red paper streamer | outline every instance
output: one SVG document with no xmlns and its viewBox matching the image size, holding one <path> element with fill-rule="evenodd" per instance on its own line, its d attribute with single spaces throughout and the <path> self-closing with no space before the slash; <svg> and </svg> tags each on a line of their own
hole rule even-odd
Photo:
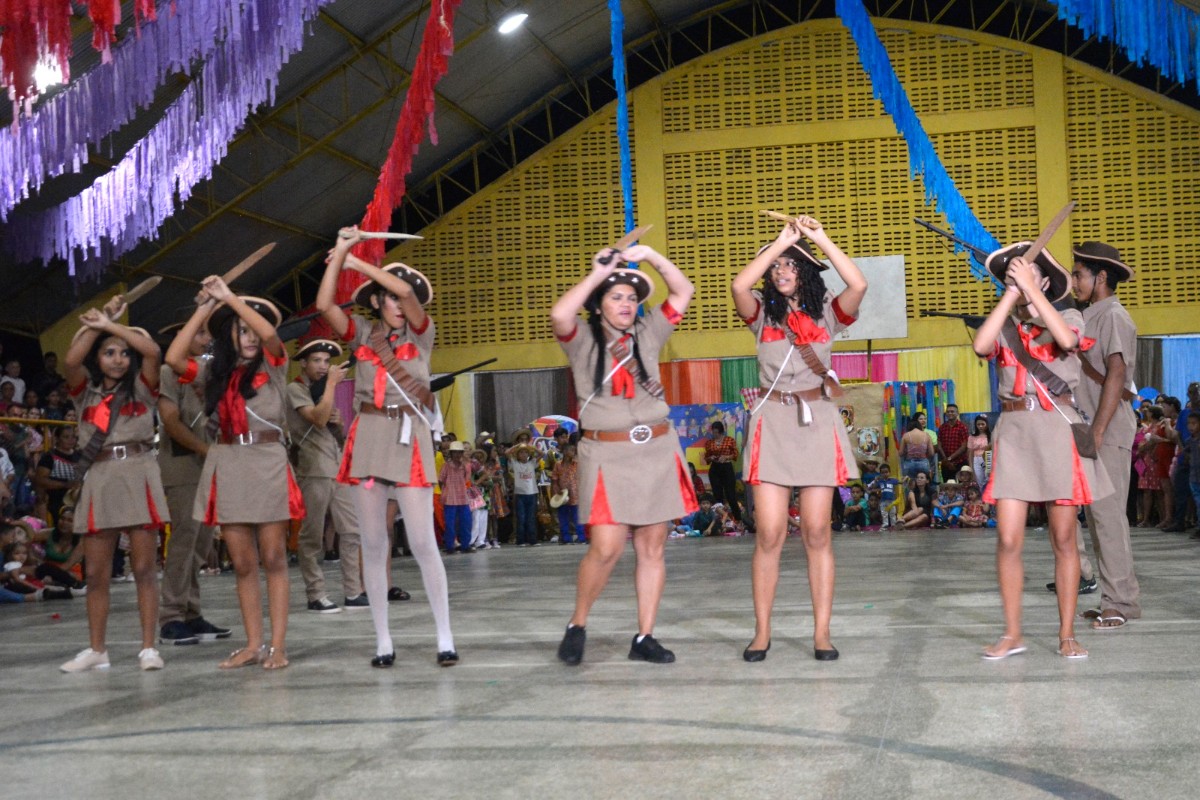
<svg viewBox="0 0 1200 800">
<path fill-rule="evenodd" d="M 89 16 L 93 24 L 93 35 L 92 44 L 94 48 L 101 53 L 102 63 L 111 63 L 111 46 L 116 40 L 116 25 L 120 22 L 121 14 L 120 0 L 90 0 L 88 4 Z"/>
<path fill-rule="evenodd" d="M 432 144 L 437 145 L 437 135 L 433 120 L 435 105 L 435 86 L 448 70 L 448 61 L 454 50 L 453 31 L 454 14 L 462 0 L 434 0 L 424 31 L 422 42 L 391 146 L 372 200 L 360 225 L 365 231 L 388 231 L 392 213 L 403 200 L 406 190 L 406 178 L 411 170 L 412 163 L 427 126 Z M 380 264 L 385 251 L 383 240 L 369 240 L 356 246 L 354 254 L 371 263 Z M 354 290 L 362 281 L 362 277 L 354 271 L 343 271 L 339 277 L 337 300 L 343 302 L 349 300 Z"/>
<path fill-rule="evenodd" d="M 21 102 L 28 104 L 37 94 L 34 72 L 39 62 L 57 63 L 65 82 L 69 77 L 69 60 L 71 53 L 70 0 L 0 0 L 0 28 L 4 31 L 0 39 L 0 84 L 8 87 L 10 96 L 14 103 L 14 124 Z"/>
</svg>

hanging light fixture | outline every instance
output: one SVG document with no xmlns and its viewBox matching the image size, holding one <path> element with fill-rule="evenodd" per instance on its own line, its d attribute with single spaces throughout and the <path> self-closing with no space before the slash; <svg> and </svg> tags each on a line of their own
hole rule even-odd
<svg viewBox="0 0 1200 800">
<path fill-rule="evenodd" d="M 514 12 L 504 17 L 501 21 L 498 27 L 498 31 L 502 34 L 511 34 L 521 27 L 528 17 L 528 13 L 518 12 Z"/>
</svg>

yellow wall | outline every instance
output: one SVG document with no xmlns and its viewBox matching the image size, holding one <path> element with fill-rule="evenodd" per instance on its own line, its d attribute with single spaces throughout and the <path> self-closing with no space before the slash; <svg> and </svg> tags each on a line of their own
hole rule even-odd
<svg viewBox="0 0 1200 800">
<path fill-rule="evenodd" d="M 74 335 L 80 328 L 79 316 L 88 309 L 101 307 L 114 296 L 125 291 L 125 284 L 119 283 L 94 296 L 86 302 L 45 329 L 39 337 L 39 342 L 43 353 L 53 352 L 59 356 L 59 371 L 62 372 L 62 360 L 65 355 Z M 128 313 L 119 318 L 122 323 L 128 323 Z"/>
<path fill-rule="evenodd" d="M 905 254 L 906 286 L 871 285 L 907 306 L 909 337 L 874 341 L 876 350 L 965 345 L 961 322 L 919 318 L 920 309 L 985 314 L 995 296 L 939 238 L 911 223 L 915 216 L 949 227 L 924 201 L 923 185 L 910 177 L 905 143 L 873 94 L 851 38 L 837 20 L 818 20 L 758 37 L 681 66 L 632 91 L 632 142 L 638 223 L 655 225 L 643 241 L 667 253 L 697 285 L 697 297 L 663 359 L 751 355 L 753 341 L 734 316 L 728 292 L 729 280 L 777 230 L 758 209 L 813 213 L 848 254 L 862 256 Z M 1143 334 L 1195 332 L 1200 308 L 1200 281 L 1178 279 L 1200 262 L 1200 113 L 1059 55 L 995 36 L 889 19 L 879 35 L 946 168 L 984 226 L 1003 242 L 1030 239 L 1071 198 L 1078 208 L 1050 245 L 1060 260 L 1069 260 L 1070 243 L 1094 237 L 1115 244 L 1137 269 L 1138 279 L 1120 290 Z M 422 232 L 426 240 L 396 247 L 390 257 L 419 266 L 438 287 L 430 310 L 440 328 L 433 368 L 444 372 L 478 361 L 482 352 L 500 357 L 493 369 L 542 368 L 565 363 L 546 320 L 553 300 L 585 273 L 592 253 L 624 233 L 614 112 L 610 105 Z M 863 349 L 863 343 L 848 343 L 838 349 Z"/>
</svg>

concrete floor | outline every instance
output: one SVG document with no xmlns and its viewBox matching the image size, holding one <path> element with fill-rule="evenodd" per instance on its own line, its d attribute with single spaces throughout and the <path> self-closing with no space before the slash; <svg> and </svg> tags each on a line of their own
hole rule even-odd
<svg viewBox="0 0 1200 800">
<path fill-rule="evenodd" d="M 83 601 L 0 607 L 0 777 L 4 798 L 249 798 L 490 797 L 1151 798 L 1193 797 L 1200 780 L 1199 598 L 1200 544 L 1178 535 L 1136 530 L 1134 544 L 1146 618 L 1104 635 L 1079 627 L 1091 659 L 1073 663 L 1056 656 L 1054 597 L 1042 588 L 1052 571 L 1046 534 L 1030 532 L 1027 547 L 1026 629 L 1030 652 L 999 663 L 982 662 L 978 651 L 1002 632 L 990 535 L 929 530 L 913 534 L 837 534 L 838 581 L 832 630 L 842 660 L 818 664 L 811 655 L 811 620 L 801 543 L 788 541 L 772 650 L 766 663 L 745 664 L 739 656 L 753 629 L 748 573 L 753 538 L 671 541 L 668 584 L 656 634 L 679 658 L 669 667 L 631 662 L 625 656 L 635 627 L 631 551 L 592 614 L 585 663 L 572 670 L 553 657 L 574 599 L 573 573 L 584 548 L 550 545 L 447 557 L 453 621 L 462 664 L 450 670 L 435 667 L 432 621 L 412 559 L 398 560 L 395 574 L 414 600 L 391 606 L 398 661 L 392 670 L 370 669 L 373 631 L 366 611 L 325 616 L 305 612 L 299 573 L 293 570 L 288 670 L 217 671 L 216 662 L 241 641 L 232 576 L 202 578 L 206 618 L 236 628 L 229 642 L 163 648 L 166 670 L 143 674 L 136 669 L 134 585 L 115 585 L 108 672 L 66 676 L 56 666 L 87 644 Z"/>
</svg>

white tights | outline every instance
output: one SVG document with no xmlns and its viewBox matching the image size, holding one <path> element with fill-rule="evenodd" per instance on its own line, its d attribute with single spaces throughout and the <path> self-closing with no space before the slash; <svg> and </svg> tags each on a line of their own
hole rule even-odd
<svg viewBox="0 0 1200 800">
<path fill-rule="evenodd" d="M 386 568 L 389 545 L 389 526 L 391 522 L 387 517 L 387 502 L 389 498 L 397 500 L 406 528 L 409 548 L 417 560 L 436 626 L 439 652 L 455 650 L 450 624 L 447 578 L 436 540 L 433 516 L 432 488 L 392 487 L 374 481 L 370 487 L 364 482 L 355 487 L 355 502 L 361 539 L 364 584 L 377 637 L 377 656 L 395 652 L 388 625 L 388 579 Z"/>
</svg>

